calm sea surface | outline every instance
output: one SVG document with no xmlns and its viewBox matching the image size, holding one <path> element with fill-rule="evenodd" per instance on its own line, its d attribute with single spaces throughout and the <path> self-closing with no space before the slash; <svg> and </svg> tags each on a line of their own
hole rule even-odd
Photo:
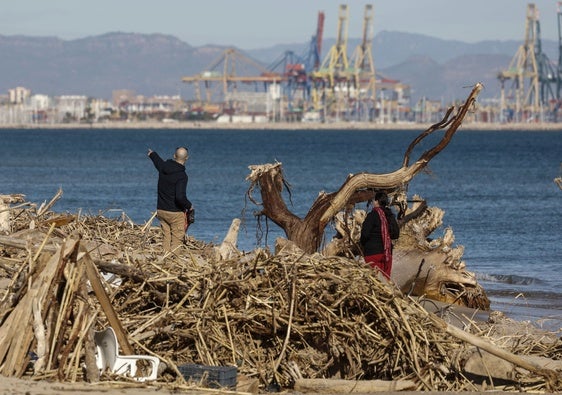
<svg viewBox="0 0 562 395">
<path fill-rule="evenodd" d="M 124 212 L 136 223 L 145 223 L 155 211 L 157 174 L 146 154 L 149 147 L 168 159 L 177 146 L 184 145 L 190 148 L 188 196 L 196 207 L 196 222 L 190 229 L 190 235 L 205 241 L 221 242 L 233 218 L 242 218 L 243 224 L 239 239 L 239 249 L 249 250 L 258 245 L 271 244 L 282 232 L 271 222 L 268 236 L 259 232 L 252 214 L 257 208 L 246 199 L 248 165 L 281 162 L 287 179 L 292 188 L 292 209 L 299 217 L 304 215 L 320 191 L 332 192 L 339 188 L 349 173 L 363 172 L 384 173 L 400 168 L 405 150 L 419 131 L 298 131 L 166 130 L 0 130 L 0 194 L 24 193 L 29 201 L 39 203 L 50 200 L 61 186 L 65 194 L 53 210 L 117 216 Z M 444 225 L 453 228 L 456 243 L 465 247 L 464 259 L 469 270 L 476 273 L 492 302 L 492 308 L 519 320 L 530 320 L 547 329 L 558 330 L 562 324 L 562 192 L 552 180 L 560 175 L 562 159 L 562 132 L 492 131 L 470 131 L 460 130 L 446 148 L 430 162 L 428 172 L 419 175 L 410 183 L 408 195 L 420 194 L 431 205 L 445 210 Z M 426 142 L 412 154 L 413 161 L 437 141 L 439 134 Z M 442 236 L 441 228 L 433 236 Z"/>
</svg>

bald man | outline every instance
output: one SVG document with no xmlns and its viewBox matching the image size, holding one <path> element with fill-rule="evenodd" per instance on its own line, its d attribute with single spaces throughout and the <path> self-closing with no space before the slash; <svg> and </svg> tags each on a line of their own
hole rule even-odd
<svg viewBox="0 0 562 395">
<path fill-rule="evenodd" d="M 165 161 L 155 152 L 149 149 L 148 154 L 159 174 L 158 180 L 157 217 L 160 221 L 163 232 L 163 248 L 165 252 L 175 251 L 182 243 L 185 235 L 186 213 L 192 209 L 192 203 L 187 199 L 186 192 L 188 178 L 185 168 L 185 164 L 188 158 L 188 150 L 184 147 L 178 147 L 175 152 L 173 159 L 169 159 Z"/>
</svg>

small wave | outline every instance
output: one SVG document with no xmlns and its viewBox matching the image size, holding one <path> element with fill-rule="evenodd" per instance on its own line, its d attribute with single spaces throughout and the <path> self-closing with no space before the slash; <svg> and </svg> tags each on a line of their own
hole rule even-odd
<svg viewBox="0 0 562 395">
<path fill-rule="evenodd" d="M 522 302 L 536 304 L 534 305 L 558 310 L 562 309 L 562 294 L 558 292 L 553 292 L 546 290 L 532 289 L 521 291 L 522 290 L 506 289 L 486 289 L 486 294 L 491 298 L 507 300 L 518 300 Z"/>
<path fill-rule="evenodd" d="M 499 283 L 507 284 L 520 285 L 537 285 L 544 284 L 542 280 L 532 277 L 515 275 L 509 274 L 510 275 L 498 274 L 487 274 L 479 273 L 476 274 L 477 280 L 484 281 Z"/>
<path fill-rule="evenodd" d="M 487 290 L 486 293 L 490 300 L 492 310 L 501 311 L 509 317 L 521 321 L 528 321 L 543 329 L 562 332 L 562 293 L 538 290 L 530 289 L 520 292 L 510 289 L 502 289 Z"/>
</svg>

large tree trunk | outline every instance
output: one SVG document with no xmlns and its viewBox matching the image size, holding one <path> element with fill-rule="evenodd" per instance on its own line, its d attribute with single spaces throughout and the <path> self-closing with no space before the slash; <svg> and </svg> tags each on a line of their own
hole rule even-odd
<svg viewBox="0 0 562 395">
<path fill-rule="evenodd" d="M 482 87 L 479 82 L 474 87 L 464 104 L 455 115 L 451 117 L 454 108 L 449 109 L 442 121 L 432 126 L 417 137 L 410 145 L 405 154 L 402 166 L 393 172 L 385 174 L 362 173 L 350 175 L 338 191 L 328 194 L 324 193 L 319 196 L 312 206 L 305 218 L 301 218 L 290 212 L 285 203 L 282 194 L 283 189 L 286 185 L 280 163 L 250 166 L 251 174 L 246 178 L 252 182 L 248 192 L 249 199 L 258 204 L 251 194 L 256 186 L 260 187 L 263 209 L 259 214 L 267 217 L 284 230 L 288 239 L 295 243 L 306 252 L 311 253 L 317 251 L 321 245 L 322 237 L 326 226 L 335 216 L 347 206 L 366 201 L 372 198 L 375 190 L 383 190 L 390 194 L 395 194 L 404 191 L 411 179 L 426 167 L 430 160 L 446 147 L 461 124 L 469 109 L 473 104 Z M 409 156 L 416 145 L 429 135 L 444 128 L 448 128 L 443 137 L 436 146 L 424 152 L 418 160 L 411 165 Z"/>
</svg>

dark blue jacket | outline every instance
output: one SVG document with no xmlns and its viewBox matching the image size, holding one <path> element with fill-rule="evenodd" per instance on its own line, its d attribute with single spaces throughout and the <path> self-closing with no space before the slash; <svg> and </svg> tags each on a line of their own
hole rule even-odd
<svg viewBox="0 0 562 395">
<path fill-rule="evenodd" d="M 162 210 L 175 212 L 184 211 L 188 211 L 193 204 L 187 199 L 186 192 L 188 177 L 185 170 L 185 166 L 172 159 L 165 161 L 155 152 L 151 152 L 149 156 L 159 173 L 158 184 L 158 190 L 157 209 Z"/>
</svg>

